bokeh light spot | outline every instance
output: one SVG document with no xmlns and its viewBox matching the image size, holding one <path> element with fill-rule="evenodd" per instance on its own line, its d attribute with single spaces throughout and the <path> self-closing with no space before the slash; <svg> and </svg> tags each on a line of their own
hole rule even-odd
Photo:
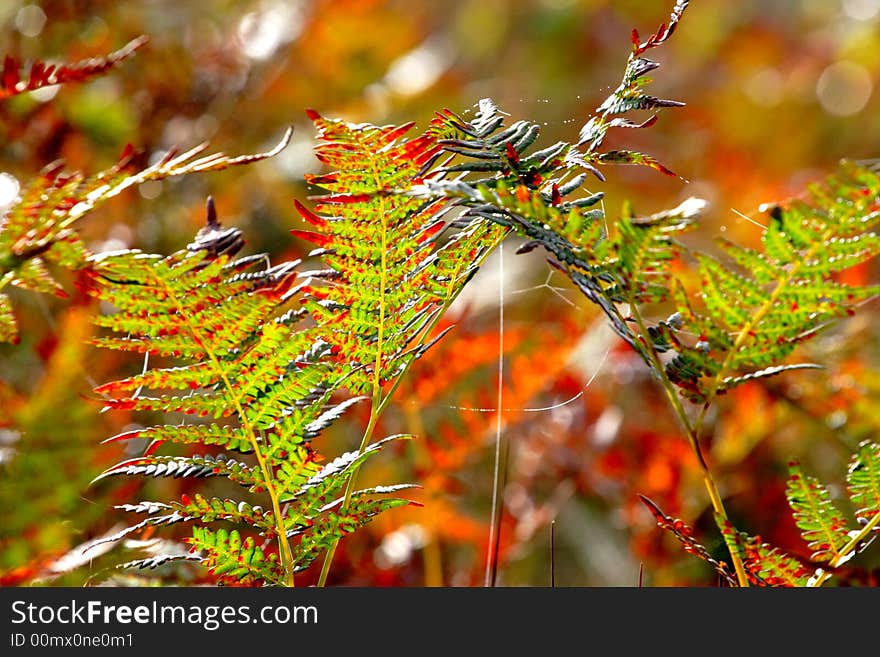
<svg viewBox="0 0 880 657">
<path fill-rule="evenodd" d="M 825 111 L 836 116 L 849 116 L 857 113 L 865 107 L 873 91 L 873 82 L 871 76 L 865 68 L 853 62 L 841 61 L 830 65 L 822 73 L 817 83 L 816 91 L 819 102 Z"/>
<path fill-rule="evenodd" d="M 842 5 L 843 12 L 850 18 L 861 21 L 866 21 L 876 18 L 880 12 L 880 0 L 843 0 Z"/>
<path fill-rule="evenodd" d="M 37 5 L 30 4 L 23 7 L 17 12 L 15 19 L 15 25 L 17 30 L 25 37 L 36 37 L 41 33 L 46 23 L 47 17 L 44 11 Z"/>
<path fill-rule="evenodd" d="M 16 201 L 20 187 L 16 178 L 9 174 L 4 172 L 0 172 L 0 212 L 4 212 Z"/>
</svg>

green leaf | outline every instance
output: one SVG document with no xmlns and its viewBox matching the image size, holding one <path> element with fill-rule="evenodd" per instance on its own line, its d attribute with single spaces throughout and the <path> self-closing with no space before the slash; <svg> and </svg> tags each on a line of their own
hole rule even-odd
<svg viewBox="0 0 880 657">
<path fill-rule="evenodd" d="M 332 547 L 338 540 L 364 526 L 378 514 L 392 509 L 415 504 L 409 500 L 397 498 L 372 498 L 374 491 L 367 490 L 353 493 L 349 506 L 342 508 L 342 498 L 323 507 L 321 516 L 306 528 L 292 531 L 292 535 L 300 537 L 294 551 L 298 570 L 305 569 L 322 553 Z"/>
<path fill-rule="evenodd" d="M 856 508 L 856 516 L 860 523 L 867 524 L 872 521 L 876 522 L 877 517 L 880 512 L 880 443 L 865 441 L 860 444 L 857 452 L 853 457 L 847 476 L 848 489 L 852 501 Z"/>
<path fill-rule="evenodd" d="M 805 587 L 813 573 L 798 560 L 782 551 L 763 542 L 760 537 L 752 537 L 745 533 L 737 530 L 731 523 L 716 516 L 716 522 L 731 554 L 738 554 L 742 562 L 750 583 L 759 586 L 784 587 Z"/>
<path fill-rule="evenodd" d="M 880 254 L 880 240 L 875 232 L 880 219 L 874 200 L 880 192 L 880 178 L 871 171 L 848 164 L 821 186 L 812 186 L 809 199 L 771 208 L 771 221 L 763 237 L 763 251 L 753 250 L 722 241 L 721 246 L 736 261 L 736 268 L 707 255 L 699 255 L 700 295 L 705 305 L 705 315 L 695 310 L 682 294 L 676 298 L 685 331 L 698 336 L 709 349 L 697 356 L 695 343 L 679 345 L 679 351 L 698 360 L 712 359 L 714 366 L 691 369 L 690 377 L 667 371 L 688 397 L 703 402 L 749 380 L 775 375 L 788 369 L 811 366 L 781 364 L 800 343 L 813 337 L 833 319 L 849 315 L 860 304 L 880 293 L 880 286 L 850 286 L 836 280 L 841 272 Z"/>
<path fill-rule="evenodd" d="M 412 125 L 381 127 L 329 119 L 310 113 L 320 136 L 315 156 L 335 171 L 308 179 L 330 192 L 317 198 L 313 211 L 297 201 L 298 212 L 316 230 L 291 232 L 317 245 L 329 270 L 316 274 L 316 281 L 327 281 L 327 285 L 312 284 L 306 289 L 309 309 L 337 357 L 352 368 L 345 384 L 355 393 L 371 392 L 394 378 L 413 356 L 408 347 L 423 333 L 440 307 L 455 297 L 473 273 L 479 255 L 498 241 L 488 226 L 454 237 L 438 250 L 437 239 L 446 226 L 441 216 L 449 207 L 443 198 L 427 201 L 409 193 L 410 186 L 419 178 L 421 170 L 442 152 L 434 132 L 406 139 Z"/>
<path fill-rule="evenodd" d="M 196 525 L 193 529 L 192 537 L 188 541 L 193 549 L 203 553 L 201 563 L 216 575 L 246 584 L 256 584 L 263 583 L 274 585 L 284 583 L 283 573 L 278 562 L 277 554 L 268 551 L 251 536 L 242 537 L 237 530 L 228 531 L 222 527 L 216 530 Z"/>
<path fill-rule="evenodd" d="M 843 515 L 833 504 L 829 490 L 813 477 L 806 475 L 798 463 L 792 461 L 789 465 L 789 478 L 786 493 L 789 504 L 792 509 L 794 519 L 810 549 L 814 551 L 810 559 L 817 561 L 838 561 L 841 555 L 841 551 L 849 541 L 847 521 Z"/>
</svg>

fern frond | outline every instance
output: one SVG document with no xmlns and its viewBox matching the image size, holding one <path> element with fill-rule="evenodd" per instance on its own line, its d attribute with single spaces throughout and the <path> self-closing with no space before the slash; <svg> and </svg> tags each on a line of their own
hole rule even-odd
<svg viewBox="0 0 880 657">
<path fill-rule="evenodd" d="M 118 50 L 102 57 L 91 58 L 72 64 L 47 64 L 41 61 L 32 62 L 28 73 L 24 72 L 20 61 L 10 56 L 5 56 L 0 77 L 0 102 L 15 95 L 32 91 L 51 85 L 83 82 L 106 72 L 128 58 L 148 41 L 147 36 L 139 36 Z"/>
<path fill-rule="evenodd" d="M 309 113 L 320 135 L 316 156 L 335 171 L 308 179 L 330 193 L 316 198 L 314 211 L 297 202 L 299 213 L 316 230 L 291 232 L 316 244 L 329 270 L 315 277 L 331 284 L 309 287 L 309 308 L 317 322 L 328 328 L 327 339 L 340 359 L 360 369 L 353 372 L 346 385 L 356 393 L 372 390 L 393 379 L 417 354 L 408 349 L 436 317 L 437 310 L 457 294 L 472 274 L 477 255 L 491 246 L 491 236 L 484 230 L 452 239 L 439 252 L 435 241 L 446 225 L 442 218 L 448 204 L 442 199 L 427 202 L 406 193 L 423 168 L 436 158 L 442 149 L 430 132 L 414 138 L 405 138 L 413 125 L 379 127 L 325 118 L 313 111 Z"/>
<path fill-rule="evenodd" d="M 139 475 L 151 477 L 168 477 L 179 478 L 183 477 L 204 478 L 218 476 L 223 476 L 244 486 L 255 488 L 261 483 L 260 476 L 255 469 L 240 461 L 228 458 L 223 455 L 214 456 L 208 454 L 185 457 L 161 456 L 146 456 L 127 459 L 107 469 L 95 478 L 92 484 L 108 477 L 124 475 L 124 476 Z"/>
<path fill-rule="evenodd" d="M 192 424 L 190 425 L 159 425 L 124 432 L 107 439 L 102 442 L 107 443 L 138 439 L 150 441 L 144 452 L 149 455 L 163 444 L 167 442 L 177 444 L 204 445 L 215 445 L 224 449 L 244 453 L 253 452 L 253 447 L 249 441 L 248 435 L 239 427 L 225 426 L 214 424 Z"/>
<path fill-rule="evenodd" d="M 199 555 L 191 554 L 180 555 L 176 554 L 164 554 L 153 557 L 128 561 L 119 565 L 119 569 L 123 570 L 132 569 L 138 569 L 142 570 L 147 569 L 154 570 L 166 564 L 181 561 L 192 561 L 199 562 L 203 561 Z"/>
<path fill-rule="evenodd" d="M 629 57 L 621 83 L 596 110 L 595 115 L 581 129 L 577 146 L 586 146 L 586 158 L 596 163 L 612 163 L 637 164 L 648 166 L 668 175 L 676 175 L 652 157 L 641 153 L 625 150 L 612 151 L 602 154 L 597 153 L 610 129 L 615 127 L 642 128 L 652 126 L 658 118 L 656 114 L 641 123 L 634 123 L 620 116 L 634 110 L 650 110 L 662 108 L 684 106 L 681 102 L 658 98 L 644 93 L 643 87 L 651 81 L 644 76 L 658 68 L 659 64 L 642 56 L 645 51 L 663 44 L 672 36 L 690 0 L 678 0 L 672 11 L 668 24 L 661 25 L 660 29 L 645 42 L 641 42 L 637 31 L 633 29 L 633 50 Z"/>
<path fill-rule="evenodd" d="M 118 434 L 107 442 L 144 438 L 151 440 L 144 455 L 123 461 L 102 473 L 97 479 L 123 475 L 151 477 L 223 477 L 246 488 L 253 495 L 267 495 L 271 504 L 266 510 L 249 502 L 199 496 L 169 503 L 151 502 L 124 506 L 124 510 L 149 516 L 123 531 L 124 536 L 148 527 L 185 523 L 193 525 L 192 545 L 203 554 L 203 563 L 217 575 L 243 583 L 292 583 L 293 572 L 301 568 L 288 541 L 290 529 L 296 528 L 299 542 L 308 538 L 326 513 L 326 504 L 347 484 L 351 472 L 396 436 L 390 437 L 363 450 L 346 454 L 322 467 L 310 442 L 363 397 L 333 401 L 332 396 L 356 369 L 339 367 L 323 327 L 305 324 L 308 314 L 299 297 L 303 289 L 295 261 L 255 270 L 262 257 L 235 257 L 243 242 L 239 230 L 222 228 L 209 202 L 207 224 L 188 248 L 166 257 L 129 251 L 93 256 L 95 284 L 92 294 L 116 310 L 94 320 L 111 333 L 95 341 L 102 347 L 174 358 L 172 366 L 154 366 L 135 376 L 97 386 L 107 408 L 181 413 L 207 419 L 176 426 L 154 426 Z M 177 457 L 154 454 L 166 442 L 240 452 L 244 461 L 209 452 Z M 266 552 L 262 544 L 269 540 L 278 541 L 278 555 Z M 211 528 L 217 522 L 241 528 L 230 531 Z M 366 522 L 373 514 L 362 515 L 356 522 Z"/>
<path fill-rule="evenodd" d="M 563 270 L 582 291 L 607 314 L 618 334 L 642 353 L 637 336 L 616 304 L 661 301 L 668 295 L 670 263 L 679 255 L 675 234 L 689 228 L 692 218 L 702 209 L 703 203 L 694 199 L 669 212 L 638 219 L 627 213 L 608 235 L 601 194 L 574 195 L 582 188 L 589 172 L 604 180 L 596 166 L 615 162 L 638 163 L 671 173 L 650 157 L 627 151 L 599 152 L 604 136 L 611 127 L 648 127 L 654 123 L 656 116 L 638 125 L 620 116 L 631 110 L 681 105 L 645 95 L 641 89 L 648 80 L 644 76 L 658 65 L 637 55 L 669 39 L 688 3 L 677 2 L 668 27 L 663 27 L 644 44 L 637 44 L 628 61 L 622 84 L 597 110 L 598 114 L 584 126 L 577 146 L 588 145 L 585 153 L 565 141 L 534 150 L 541 128 L 534 122 L 518 121 L 506 128 L 503 114 L 490 99 L 480 100 L 473 120 L 469 122 L 449 110 L 438 113 L 433 129 L 447 135 L 440 141 L 449 157 L 427 174 L 419 192 L 424 198 L 451 197 L 468 208 L 459 225 L 473 218 L 511 229 L 530 240 L 522 250 L 543 246 L 552 255 L 551 264 Z"/>
<path fill-rule="evenodd" d="M 637 217 L 626 211 L 617 224 L 606 225 L 603 211 L 595 207 L 602 198 L 599 193 L 565 202 L 560 194 L 548 196 L 523 185 L 511 190 L 503 179 L 492 187 L 482 184 L 472 186 L 463 182 L 449 184 L 429 182 L 426 186 L 458 198 L 469 207 L 464 216 L 486 220 L 511 229 L 529 240 L 519 251 L 527 251 L 541 245 L 551 255 L 550 262 L 568 276 L 586 296 L 605 312 L 617 333 L 647 359 L 636 333 L 617 305 L 624 303 L 631 305 L 663 301 L 668 295 L 671 284 L 671 265 L 679 255 L 681 248 L 676 236 L 692 227 L 692 221 L 705 204 L 697 199 L 689 199 L 677 208 L 646 217 Z M 670 329 L 664 337 L 671 344 L 677 340 Z"/>
<path fill-rule="evenodd" d="M 840 559 L 842 550 L 849 542 L 848 522 L 832 502 L 830 491 L 815 478 L 805 474 L 797 462 L 791 462 L 789 466 L 789 476 L 786 495 L 793 512 L 794 519 L 810 549 L 814 551 L 810 558 L 817 561 L 836 561 Z"/>
<path fill-rule="evenodd" d="M 346 505 L 343 497 L 324 507 L 320 516 L 308 528 L 294 548 L 295 559 L 299 570 L 308 567 L 320 554 L 331 549 L 343 537 L 362 527 L 378 514 L 391 509 L 418 504 L 410 500 L 398 498 L 383 498 L 377 499 L 372 496 L 373 490 L 354 492 Z M 291 535 L 296 536 L 301 532 L 293 530 Z M 397 489 L 392 487 L 388 490 L 392 492 Z"/>
<path fill-rule="evenodd" d="M 0 291 L 7 285 L 43 292 L 65 294 L 47 268 L 46 264 L 69 270 L 101 267 L 101 261 L 93 259 L 74 228 L 78 221 L 102 203 L 141 183 L 198 172 L 215 171 L 272 157 L 283 149 L 289 141 L 291 132 L 289 128 L 279 144 L 268 152 L 232 157 L 217 153 L 199 157 L 209 145 L 205 142 L 183 153 L 171 152 L 155 164 L 139 171 L 133 167 L 134 150 L 128 145 L 114 167 L 89 177 L 77 172 L 63 172 L 61 164 L 50 165 L 39 178 L 24 187 L 19 200 L 0 217 Z M 18 335 L 14 319 L 9 312 L 0 314 L 0 337 L 13 342 Z M 193 246 L 196 250 L 205 248 L 197 241 Z M 8 299 L 1 291 L 0 299 Z"/>
<path fill-rule="evenodd" d="M 856 517 L 860 524 L 866 526 L 873 522 L 875 527 L 880 526 L 880 470 L 880 442 L 863 441 L 853 458 L 847 474 L 847 480 L 849 495 L 856 509 Z"/>
<path fill-rule="evenodd" d="M 761 537 L 752 537 L 736 529 L 729 521 L 716 517 L 716 521 L 731 554 L 739 554 L 751 585 L 785 587 L 806 587 L 814 571 L 793 557 L 780 550 L 762 542 Z"/>
<path fill-rule="evenodd" d="M 284 582 L 284 572 L 279 562 L 277 553 L 271 552 L 262 544 L 258 544 L 253 536 L 242 537 L 237 530 L 228 531 L 224 528 L 213 530 L 207 527 L 194 526 L 192 538 L 188 539 L 193 551 L 202 551 L 201 563 L 212 573 L 223 578 L 242 584 L 260 584 L 279 585 Z"/>
<path fill-rule="evenodd" d="M 737 586 L 737 581 L 727 564 L 712 557 L 708 550 L 693 537 L 693 529 L 682 520 L 668 515 L 661 510 L 653 501 L 643 495 L 638 496 L 649 510 L 659 526 L 673 534 L 683 545 L 685 551 L 698 557 L 713 567 L 720 577 L 730 586 Z"/>
<path fill-rule="evenodd" d="M 370 445 L 363 450 L 347 452 L 328 463 L 317 472 L 308 477 L 306 473 L 299 473 L 297 477 L 281 479 L 285 485 L 281 500 L 297 499 L 297 512 L 307 515 L 327 502 L 327 498 L 336 495 L 347 482 L 347 476 L 352 470 L 357 468 L 373 454 L 380 450 L 392 441 L 412 438 L 408 434 L 391 435 Z"/>
<path fill-rule="evenodd" d="M 873 172 L 848 164 L 822 186 L 811 187 L 809 199 L 773 208 L 761 251 L 747 249 L 722 240 L 721 245 L 742 269 L 735 269 L 705 254 L 699 257 L 701 297 L 705 305 L 705 314 L 696 311 L 680 294 L 678 306 L 686 330 L 700 337 L 700 345 L 678 345 L 679 357 L 693 361 L 694 367 L 684 375 L 677 364 L 669 375 L 693 401 L 706 401 L 748 380 L 777 374 L 790 368 L 778 364 L 802 342 L 809 339 L 834 318 L 851 314 L 856 306 L 880 293 L 880 286 L 850 286 L 836 280 L 842 271 L 876 256 L 880 251 L 877 226 L 880 221 L 880 178 Z"/>
<path fill-rule="evenodd" d="M 853 457 L 847 477 L 848 488 L 861 529 L 849 529 L 847 520 L 832 502 L 830 491 L 813 477 L 806 475 L 795 461 L 788 466 L 790 474 L 786 494 L 795 521 L 809 547 L 813 552 L 807 564 L 744 533 L 737 531 L 729 521 L 716 516 L 716 521 L 730 549 L 740 555 L 751 581 L 758 584 L 818 587 L 829 579 L 837 569 L 867 547 L 872 541 L 880 523 L 880 476 L 880 445 L 866 440 Z"/>
<path fill-rule="evenodd" d="M 649 49 L 657 46 L 663 43 L 671 37 L 683 15 L 683 14 L 689 3 L 689 0 L 677 0 L 670 15 L 669 21 L 661 25 L 657 31 L 648 38 L 645 42 L 641 42 L 638 31 L 634 29 L 632 33 L 633 50 L 634 54 L 639 55 Z"/>
<path fill-rule="evenodd" d="M 670 269 L 672 262 L 680 256 L 681 248 L 675 237 L 692 228 L 694 219 L 705 207 L 705 202 L 692 197 L 676 208 L 645 217 L 635 217 L 627 211 L 616 225 L 618 232 L 610 241 L 616 257 L 604 266 L 615 276 L 619 292 L 612 288 L 608 293 L 611 298 L 631 304 L 658 303 L 668 298 L 672 278 Z"/>
</svg>

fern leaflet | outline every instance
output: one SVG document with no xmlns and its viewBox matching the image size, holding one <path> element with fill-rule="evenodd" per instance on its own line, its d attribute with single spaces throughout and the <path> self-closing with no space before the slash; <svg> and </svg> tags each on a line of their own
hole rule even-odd
<svg viewBox="0 0 880 657">
<path fill-rule="evenodd" d="M 205 142 L 183 153 L 170 152 L 158 162 L 142 170 L 134 168 L 134 150 L 128 145 L 114 167 L 89 177 L 78 172 L 72 173 L 64 172 L 60 162 L 48 167 L 41 176 L 25 186 L 18 201 L 4 213 L 0 221 L 0 291 L 7 285 L 35 291 L 67 296 L 47 268 L 47 264 L 69 270 L 102 267 L 102 260 L 89 259 L 90 254 L 75 228 L 76 223 L 100 204 L 143 182 L 201 172 L 221 170 L 231 166 L 243 165 L 273 156 L 286 146 L 292 133 L 289 129 L 277 146 L 265 153 L 232 157 L 219 153 L 199 157 L 209 146 Z M 16 342 L 18 335 L 8 297 L 0 292 L 0 340 Z"/>
<path fill-rule="evenodd" d="M 820 484 L 818 480 L 805 474 L 797 463 L 791 463 L 789 467 L 789 478 L 787 488 L 787 498 L 792 509 L 794 519 L 810 549 L 814 551 L 810 559 L 818 561 L 829 561 L 841 558 L 841 551 L 848 543 L 847 521 L 833 503 L 828 489 Z"/>
<path fill-rule="evenodd" d="M 104 73 L 132 55 L 135 51 L 148 42 L 147 37 L 141 36 L 134 39 L 120 49 L 102 57 L 91 58 L 72 64 L 53 65 L 38 61 L 32 62 L 29 73 L 24 74 L 20 61 L 10 56 L 5 56 L 0 77 L 0 101 L 16 95 L 52 85 L 78 82 L 82 82 Z"/>
<path fill-rule="evenodd" d="M 832 502 L 829 490 L 813 477 L 806 475 L 797 463 L 790 463 L 787 497 L 795 521 L 812 554 L 809 560 L 797 558 L 735 528 L 729 520 L 716 515 L 716 522 L 731 553 L 741 558 L 749 583 L 764 586 L 818 587 L 827 581 L 838 568 L 864 550 L 872 541 L 880 526 L 880 476 L 880 444 L 864 441 L 853 456 L 847 476 L 848 490 L 856 511 L 857 529 L 850 529 L 848 521 Z M 683 543 L 687 551 L 707 560 L 706 555 L 694 547 L 690 532 L 682 528 L 681 521 L 674 521 L 660 512 L 653 503 L 643 498 L 661 526 L 673 532 Z"/>
<path fill-rule="evenodd" d="M 847 475 L 847 480 L 850 497 L 856 509 L 856 516 L 859 522 L 866 526 L 873 522 L 876 528 L 880 514 L 880 444 L 866 441 L 859 446 L 858 452 L 854 456 Z"/>
</svg>

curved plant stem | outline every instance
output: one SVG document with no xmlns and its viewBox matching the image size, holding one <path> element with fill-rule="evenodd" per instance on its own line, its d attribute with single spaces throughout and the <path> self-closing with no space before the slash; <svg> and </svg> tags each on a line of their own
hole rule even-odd
<svg viewBox="0 0 880 657">
<path fill-rule="evenodd" d="M 658 376 L 661 384 L 673 410 L 686 435 L 697 460 L 702 473 L 704 485 L 706 489 L 716 516 L 725 521 L 728 517 L 718 488 L 702 450 L 699 439 L 699 429 L 708 408 L 708 404 L 704 406 L 698 418 L 696 425 L 692 424 L 683 406 L 674 385 L 669 379 L 665 369 L 654 347 L 649 341 L 642 338 L 641 342 L 645 353 L 651 362 L 652 368 Z M 738 584 L 742 587 L 748 587 L 749 585 L 742 560 L 737 553 L 731 552 L 730 554 L 737 577 Z M 641 336 L 648 335 L 647 327 L 636 305 L 631 303 L 631 313 L 636 322 Z"/>
</svg>

